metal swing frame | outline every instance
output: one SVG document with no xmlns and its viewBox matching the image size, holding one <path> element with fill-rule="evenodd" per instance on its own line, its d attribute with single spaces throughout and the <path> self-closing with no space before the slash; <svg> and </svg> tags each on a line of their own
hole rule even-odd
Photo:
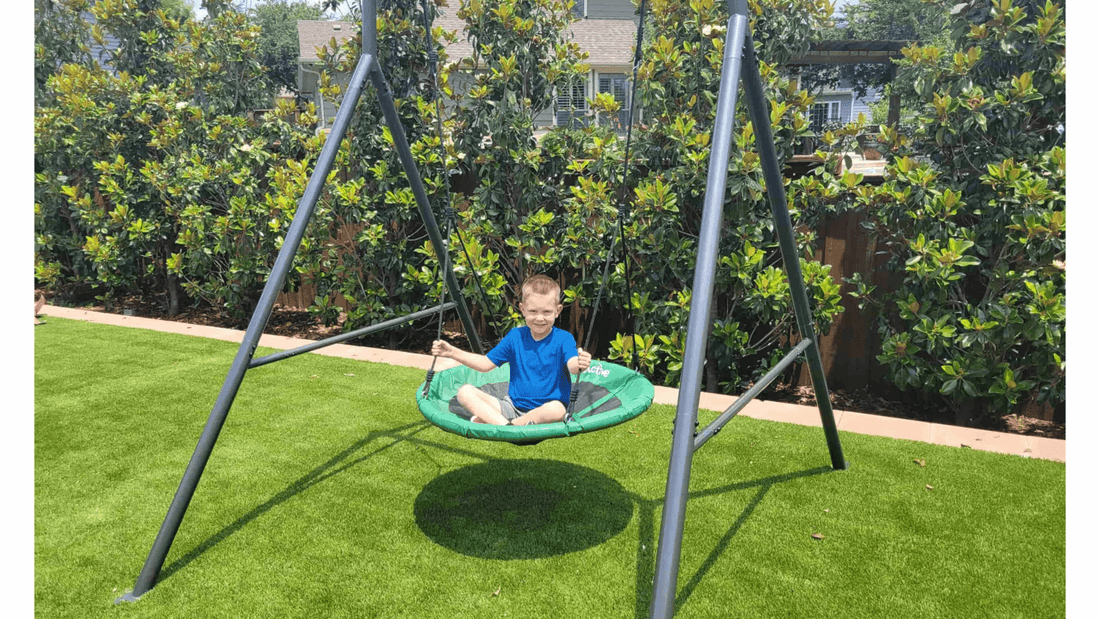
<svg viewBox="0 0 1100 619">
<path fill-rule="evenodd" d="M 670 460 L 658 545 L 650 618 L 666 619 L 673 617 L 692 456 L 699 449 L 800 355 L 806 355 L 833 469 L 847 469 L 831 407 L 808 298 L 799 262 L 771 129 L 770 118 L 749 27 L 747 0 L 727 0 L 729 17 L 701 227 Z M 768 195 L 791 293 L 801 340 L 775 367 L 702 431 L 696 432 L 706 343 L 710 332 L 709 309 L 714 289 L 719 244 L 723 225 L 723 206 L 739 76 L 745 87 L 746 101 L 755 130 Z M 367 80 L 375 86 L 382 111 L 437 256 L 447 252 L 400 121 L 389 86 L 377 60 L 377 0 L 362 0 L 363 48 L 343 101 L 242 341 L 184 475 L 133 588 L 115 601 L 134 601 L 153 588 L 241 383 L 247 370 L 453 308 L 458 311 L 473 350 L 482 354 L 483 348 L 453 271 L 445 269 L 444 280 L 452 301 L 434 308 L 258 359 L 253 357 L 277 296 L 281 290 Z"/>
<path fill-rule="evenodd" d="M 749 25 L 747 0 L 727 0 L 729 13 L 717 107 L 694 278 L 668 474 L 658 545 L 650 618 L 667 619 L 673 616 L 693 454 L 802 354 L 808 363 L 833 470 L 847 469 L 834 417 L 806 289 L 800 265 L 772 132 L 770 116 Z M 714 288 L 719 244 L 723 226 L 723 208 L 739 76 L 745 90 L 746 103 L 753 126 L 772 215 L 789 284 L 801 341 L 772 369 L 702 431 L 697 431 L 698 408 L 706 345 L 711 326 L 709 311 Z"/>
</svg>

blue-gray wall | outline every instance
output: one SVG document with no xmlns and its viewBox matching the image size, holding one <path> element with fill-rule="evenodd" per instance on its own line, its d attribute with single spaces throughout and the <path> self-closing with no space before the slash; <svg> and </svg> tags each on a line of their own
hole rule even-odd
<svg viewBox="0 0 1100 619">
<path fill-rule="evenodd" d="M 119 39 L 113 35 L 105 33 L 104 37 L 105 45 L 100 45 L 94 41 L 88 40 L 89 48 L 92 56 L 100 66 L 105 70 L 114 73 L 114 69 L 106 64 L 111 53 L 119 47 Z M 94 15 L 89 11 L 85 11 L 81 16 L 90 24 L 95 25 L 97 21 Z"/>
<path fill-rule="evenodd" d="M 856 97 L 853 102 L 853 91 L 850 83 L 843 80 L 832 87 L 824 89 L 824 92 L 814 95 L 815 103 L 822 103 L 832 101 L 840 101 L 840 120 L 845 123 L 856 121 L 860 113 L 864 114 L 868 123 L 872 122 L 872 113 L 868 106 L 880 100 L 881 92 L 877 90 L 870 90 L 863 99 Z"/>
<path fill-rule="evenodd" d="M 574 0 L 575 4 L 574 11 L 580 15 L 584 15 L 580 11 L 587 10 L 587 19 L 610 19 L 631 20 L 636 19 L 635 8 L 631 0 Z"/>
<path fill-rule="evenodd" d="M 868 123 L 873 123 L 872 112 L 868 106 L 881 100 L 882 94 L 880 90 L 869 90 L 864 98 L 857 98 L 852 113 L 852 120 L 855 121 L 859 113 L 864 113 Z"/>
</svg>

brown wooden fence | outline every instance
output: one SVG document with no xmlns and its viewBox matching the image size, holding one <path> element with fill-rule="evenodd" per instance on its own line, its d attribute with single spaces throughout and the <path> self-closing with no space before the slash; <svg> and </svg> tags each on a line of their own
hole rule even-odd
<svg viewBox="0 0 1100 619">
<path fill-rule="evenodd" d="M 863 212 L 849 211 L 818 229 L 818 245 L 814 259 L 830 266 L 833 280 L 841 285 L 843 311 L 835 320 L 829 332 L 821 336 L 819 343 L 827 381 L 831 389 L 858 390 L 865 389 L 875 394 L 902 397 L 887 380 L 884 368 L 875 359 L 881 352 L 882 341 L 877 330 L 878 313 L 869 308 L 860 311 L 857 300 L 847 294 L 855 287 L 842 281 L 862 272 L 865 280 L 876 287 L 876 294 L 883 294 L 896 289 L 902 282 L 902 274 L 889 274 L 885 267 L 887 259 L 886 248 L 878 245 L 860 225 L 867 218 Z M 1016 412 L 1028 417 L 1052 421 L 1061 415 L 1051 405 L 1039 405 L 1032 401 L 1023 403 Z M 812 385 L 808 367 L 804 363 L 797 380 L 800 386 Z"/>
<path fill-rule="evenodd" d="M 818 229 L 819 242 L 814 257 L 823 264 L 830 265 L 833 280 L 841 286 L 843 312 L 835 320 L 830 330 L 819 339 L 823 364 L 830 387 L 850 390 L 863 389 L 884 379 L 884 373 L 874 361 L 881 348 L 881 341 L 876 328 L 877 313 L 870 309 L 860 310 L 856 299 L 847 294 L 855 288 L 842 280 L 859 273 L 881 293 L 900 285 L 897 277 L 891 278 L 885 269 L 886 255 L 860 225 L 867 218 L 861 212 L 848 212 Z M 799 378 L 799 385 L 811 385 L 808 368 L 804 367 Z"/>
</svg>

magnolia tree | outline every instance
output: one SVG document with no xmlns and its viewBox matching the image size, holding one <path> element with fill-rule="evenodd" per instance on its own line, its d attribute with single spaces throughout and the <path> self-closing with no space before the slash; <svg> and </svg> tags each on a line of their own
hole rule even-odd
<svg viewBox="0 0 1100 619">
<path fill-rule="evenodd" d="M 434 3 L 396 0 L 379 3 L 377 60 L 391 83 L 398 111 L 438 222 L 447 223 L 447 205 L 455 208 L 451 259 L 467 295 L 497 336 L 520 319 L 514 311 L 518 284 L 531 273 L 548 272 L 564 281 L 569 325 L 580 338 L 592 311 L 608 312 L 595 329 L 614 359 L 636 355 L 653 380 L 674 385 L 678 380 L 728 16 L 720 0 L 651 1 L 637 88 L 643 116 L 626 166 L 623 135 L 598 119 L 619 114 L 620 102 L 605 93 L 588 102 L 592 117 L 585 127 L 556 127 L 536 140 L 535 118 L 587 73 L 584 56 L 569 38 L 570 6 L 547 0 L 467 0 L 449 9 L 466 22 L 462 31 L 425 30 L 438 11 Z M 843 168 L 837 144 L 858 134 L 862 121 L 823 136 L 825 165 L 812 176 L 786 182 L 817 327 L 824 332 L 841 309 L 838 283 L 811 256 L 815 228 L 825 218 L 852 207 L 866 210 L 871 232 L 893 255 L 890 267 L 905 278 L 899 290 L 874 291 L 863 276 L 851 280 L 855 296 L 880 308 L 881 361 L 897 387 L 944 396 L 962 420 L 987 411 L 1008 409 L 1025 399 L 1064 403 L 1065 70 L 1063 13 L 1056 4 L 973 1 L 956 6 L 951 50 L 930 46 L 908 48 L 898 79 L 925 102 L 920 131 L 909 136 L 888 128 L 880 138 L 890 160 L 885 184 L 874 188 Z M 188 299 L 247 315 L 258 298 L 325 138 L 310 104 L 255 117 L 248 110 L 268 104 L 258 29 L 225 1 L 208 0 L 203 22 L 165 12 L 154 0 L 59 0 L 36 3 L 36 279 L 62 293 L 162 295 L 172 312 Z M 434 305 L 441 295 L 440 259 L 431 247 L 371 85 L 367 86 L 296 258 L 288 286 L 308 281 L 318 288 L 310 310 L 332 323 L 343 312 L 345 329 Z M 796 329 L 757 154 L 757 135 L 741 99 L 727 173 L 724 220 L 706 376 L 707 390 L 735 392 L 784 354 Z M 805 114 L 814 100 L 780 70 L 827 22 L 832 6 L 826 0 L 754 0 L 750 14 L 776 149 L 784 161 L 810 132 Z M 348 76 L 360 53 L 360 37 L 323 48 L 320 93 L 342 105 Z M 616 263 L 599 308 L 595 301 L 620 212 L 624 240 L 614 247 Z M 472 58 L 447 58 L 443 43 L 463 37 L 473 45 Z M 111 40 L 120 44 L 99 63 L 92 50 Z M 636 317 L 635 338 L 620 319 L 627 306 Z M 440 60 L 434 81 L 430 70 L 433 50 Z"/>
<path fill-rule="evenodd" d="M 311 310 L 330 321 L 344 311 L 345 329 L 437 305 L 442 289 L 441 267 L 432 247 L 408 179 L 400 161 L 373 86 L 369 81 L 364 89 L 341 151 L 341 170 L 331 181 L 344 183 L 333 210 L 315 213 L 315 222 L 343 232 L 311 266 L 309 278 L 319 289 Z M 441 78 L 442 62 L 437 60 L 433 81 L 432 55 L 444 59 L 443 43 L 458 36 L 437 26 L 428 31 L 438 11 L 436 4 L 411 0 L 379 2 L 376 25 L 378 38 L 376 59 L 388 82 L 400 120 L 437 222 L 443 226 L 452 178 L 444 171 L 455 171 L 458 159 L 451 140 L 440 140 L 437 119 L 447 136 L 453 128 L 452 116 L 436 100 L 443 95 Z M 361 55 L 362 39 L 359 35 L 317 50 L 324 67 L 320 80 L 320 94 L 340 106 L 345 105 L 346 81 Z M 475 291 L 472 283 L 465 277 L 469 293 Z M 400 338 L 399 332 L 391 332 L 391 338 Z"/>
<path fill-rule="evenodd" d="M 55 4 L 55 9 L 95 17 L 86 39 L 106 51 L 108 39 L 118 43 L 99 63 L 85 54 L 68 58 L 46 79 L 35 117 L 36 280 L 65 295 L 91 290 L 107 305 L 119 294 L 163 294 L 169 314 L 177 313 L 182 298 L 206 302 L 241 315 L 251 310 L 259 295 L 302 186 L 306 169 L 321 145 L 306 128 L 315 119 L 286 107 L 260 121 L 245 114 L 264 99 L 266 81 L 257 54 L 257 30 L 225 2 L 207 1 L 208 18 L 201 22 L 175 19 L 154 1 L 90 2 L 73 0 Z"/>
<path fill-rule="evenodd" d="M 559 272 L 563 258 L 559 233 L 569 220 L 562 207 L 568 196 L 566 168 L 573 156 L 553 137 L 541 144 L 535 138 L 535 117 L 553 107 L 557 92 L 566 90 L 588 70 L 578 46 L 567 35 L 572 3 L 549 0 L 462 0 L 455 14 L 467 22 L 463 35 L 473 47 L 473 56 L 450 63 L 447 72 L 449 89 L 455 101 L 454 142 L 461 168 L 477 181 L 470 195 L 462 196 L 460 219 L 476 245 L 473 270 L 493 274 L 486 278 L 487 289 L 496 291 L 488 311 L 499 319 L 499 331 L 520 321 L 515 307 L 520 284 L 527 276 L 541 272 Z"/>
<path fill-rule="evenodd" d="M 611 343 L 612 358 L 629 359 L 636 355 L 645 370 L 667 384 L 675 384 L 679 378 L 708 165 L 728 16 L 724 2 L 701 0 L 686 3 L 657 0 L 651 3 L 637 95 L 644 115 L 627 171 L 625 235 L 631 269 L 631 299 L 626 300 L 626 269 L 618 266 L 612 279 L 610 305 L 624 307 L 628 301 L 636 320 L 634 337 L 620 332 Z M 755 131 L 741 96 L 737 110 L 724 201 L 726 231 L 720 246 L 705 378 L 707 391 L 737 392 L 785 353 L 791 334 L 797 331 L 789 297 L 789 289 L 763 185 Z M 816 0 L 763 0 L 750 3 L 750 19 L 770 110 L 771 128 L 780 159 L 788 160 L 803 137 L 811 135 L 804 114 L 813 100 L 779 69 L 789 58 L 808 48 L 812 33 L 824 25 L 832 6 Z M 603 218 L 613 218 L 616 189 L 621 182 L 623 140 L 608 129 L 588 128 L 584 161 L 574 165 L 593 175 L 573 189 L 575 209 L 603 209 Z M 826 329 L 840 309 L 839 285 L 830 278 L 828 266 L 804 259 L 801 265 L 812 297 L 817 328 Z M 819 202 L 804 204 L 788 194 L 798 229 L 798 247 L 809 257 L 815 224 L 822 215 Z M 588 301 L 597 293 L 596 278 L 571 287 L 566 295 Z M 595 100 L 593 106 L 615 111 L 611 101 Z"/>
<path fill-rule="evenodd" d="M 896 87 L 907 87 L 924 102 L 917 133 L 905 136 L 888 128 L 882 137 L 889 161 L 886 180 L 880 187 L 862 186 L 850 193 L 857 207 L 867 212 L 869 230 L 890 253 L 889 269 L 904 276 L 900 287 L 880 295 L 862 276 L 852 280 L 861 301 L 878 306 L 882 350 L 878 358 L 898 388 L 942 396 L 961 423 L 992 412 L 1010 412 L 1029 399 L 1058 406 L 1065 403 L 1065 170 L 1065 15 L 1060 5 L 1047 1 L 974 0 L 953 5 L 952 47 L 916 46 L 905 49 Z"/>
</svg>

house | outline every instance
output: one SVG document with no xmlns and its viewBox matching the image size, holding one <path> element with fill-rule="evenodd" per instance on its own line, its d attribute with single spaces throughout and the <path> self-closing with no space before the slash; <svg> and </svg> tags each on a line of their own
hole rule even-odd
<svg viewBox="0 0 1100 619">
<path fill-rule="evenodd" d="M 881 97 L 881 91 L 868 91 L 867 95 L 862 98 L 858 97 L 852 86 L 844 79 L 831 87 L 814 94 L 814 103 L 809 112 L 810 127 L 815 134 L 820 134 L 829 128 L 856 121 L 862 112 L 869 123 L 872 115 L 869 105 L 878 102 Z"/>
<path fill-rule="evenodd" d="M 333 40 L 338 44 L 356 36 L 358 26 L 355 22 L 343 21 L 325 21 L 297 20 L 297 27 L 299 42 L 299 49 L 297 83 L 298 91 L 301 98 L 315 103 L 321 127 L 330 127 L 335 119 L 336 109 L 334 102 L 325 99 L 319 92 L 320 75 L 323 66 L 317 53 L 318 49 L 327 46 L 331 49 Z M 336 76 L 337 81 L 341 79 L 346 83 L 347 76 Z"/>
<path fill-rule="evenodd" d="M 547 127 L 571 122 L 588 123 L 591 119 L 588 102 L 599 93 L 611 92 L 622 105 L 624 111 L 617 119 L 602 119 L 624 128 L 627 124 L 629 88 L 637 26 L 632 0 L 577 0 L 573 10 L 578 19 L 569 28 L 569 35 L 588 56 L 587 63 L 590 68 L 586 78 L 572 85 L 567 92 L 559 92 L 554 106 L 541 112 L 535 119 L 535 127 Z M 338 43 L 355 36 L 358 28 L 357 23 L 342 21 L 311 21 L 299 20 L 298 25 L 299 40 L 298 79 L 299 91 L 302 97 L 315 103 L 324 127 L 332 124 L 336 110 L 334 104 L 320 96 L 317 87 L 322 66 L 317 55 L 317 48 L 330 44 L 333 39 Z M 458 33 L 458 39 L 444 47 L 451 63 L 473 55 L 473 49 L 463 33 L 465 21 L 453 16 L 454 9 L 443 7 L 443 13 L 436 18 L 435 25 Z M 462 76 L 452 76 L 457 88 L 462 88 Z M 464 81 L 472 84 L 472 76 Z"/>
<path fill-rule="evenodd" d="M 616 119 L 600 119 L 623 129 L 628 123 L 630 83 L 635 39 L 637 35 L 637 18 L 632 0 L 575 0 L 573 11 L 578 20 L 569 26 L 569 32 L 573 39 L 588 56 L 589 72 L 585 79 L 571 86 L 567 92 L 559 92 L 554 106 L 540 113 L 534 121 L 537 128 L 592 121 L 588 101 L 600 93 L 611 92 L 622 105 L 624 111 Z M 324 125 L 330 125 L 335 115 L 335 108 L 332 102 L 322 100 L 316 91 L 321 66 L 315 50 L 334 39 L 338 42 L 355 36 L 357 25 L 352 22 L 328 21 L 299 21 L 299 90 L 303 97 L 315 101 Z M 827 40 L 813 44 L 808 52 L 792 60 L 787 67 L 796 78 L 800 66 L 827 63 L 887 63 L 902 56 L 900 51 L 909 41 L 867 41 Z M 859 99 L 850 86 L 842 82 L 832 88 L 817 94 L 808 118 L 815 133 L 822 133 L 830 124 L 841 124 L 855 121 L 861 112 L 870 120 L 868 105 L 879 100 L 881 93 L 873 92 Z M 445 47 L 451 62 L 472 56 L 473 48 L 463 34 L 465 21 L 453 16 L 454 9 L 445 6 L 434 24 L 458 33 L 458 39 Z M 888 123 L 896 122 L 899 104 L 892 99 Z M 461 88 L 461 77 L 454 77 L 457 87 Z M 635 110 L 636 120 L 642 111 Z"/>
<path fill-rule="evenodd" d="M 901 50 L 912 42 L 905 41 L 824 40 L 814 43 L 807 53 L 793 59 L 787 65 L 790 72 L 797 77 L 800 67 L 809 65 L 828 64 L 888 63 L 902 57 Z M 832 87 L 814 95 L 815 103 L 808 116 L 814 133 L 822 133 L 828 125 L 854 122 L 862 112 L 870 122 L 871 114 L 868 106 L 879 101 L 882 95 L 881 91 L 869 91 L 864 98 L 857 97 L 851 85 L 842 81 Z M 900 100 L 892 96 L 886 124 L 895 124 L 899 115 Z"/>
</svg>

